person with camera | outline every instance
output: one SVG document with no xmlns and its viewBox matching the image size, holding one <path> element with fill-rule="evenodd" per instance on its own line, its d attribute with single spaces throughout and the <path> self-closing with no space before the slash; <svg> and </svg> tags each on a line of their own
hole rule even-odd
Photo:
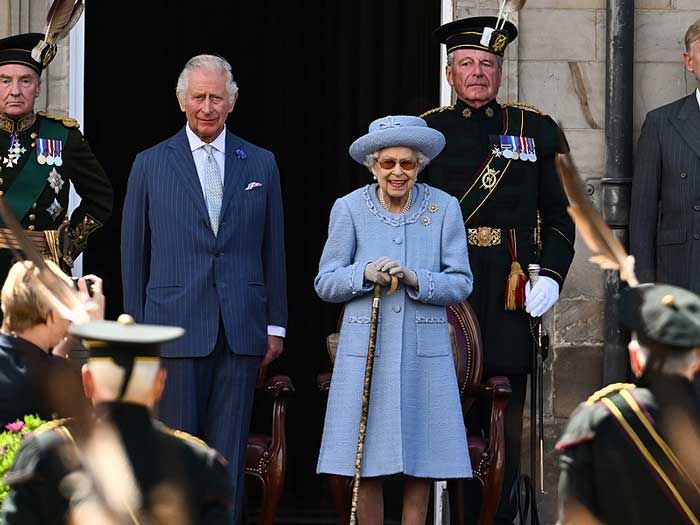
<svg viewBox="0 0 700 525">
<path fill-rule="evenodd" d="M 66 358 L 72 340 L 66 335 L 70 324 L 45 297 L 38 293 L 34 280 L 40 269 L 27 260 L 12 265 L 0 294 L 3 318 L 0 334 L 0 425 L 4 426 L 28 414 L 37 414 L 43 419 L 52 419 L 59 416 L 79 415 L 88 405 L 83 393 L 79 368 Z M 81 301 L 86 305 L 91 320 L 102 320 L 104 316 L 105 300 L 102 290 L 102 280 L 93 274 L 77 280 L 78 293 Z M 61 279 L 73 286 L 71 280 L 52 261 L 47 261 L 49 268 Z"/>
</svg>

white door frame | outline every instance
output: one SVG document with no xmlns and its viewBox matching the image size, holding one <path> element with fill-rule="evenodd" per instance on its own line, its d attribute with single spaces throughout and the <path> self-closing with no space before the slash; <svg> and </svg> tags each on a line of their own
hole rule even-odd
<svg viewBox="0 0 700 525">
<path fill-rule="evenodd" d="M 81 124 L 83 133 L 85 132 L 84 115 L 84 77 L 85 55 L 85 14 L 83 14 L 69 36 L 69 63 L 68 86 L 69 91 L 68 98 L 68 113 Z M 80 202 L 80 199 L 71 183 L 69 202 L 69 213 L 70 215 Z M 75 277 L 83 275 L 83 258 L 81 254 L 76 260 L 72 272 Z"/>
</svg>

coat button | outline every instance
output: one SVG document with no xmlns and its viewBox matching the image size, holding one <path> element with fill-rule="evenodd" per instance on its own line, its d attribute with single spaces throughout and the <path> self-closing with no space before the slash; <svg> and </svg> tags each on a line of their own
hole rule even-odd
<svg viewBox="0 0 700 525">
<path fill-rule="evenodd" d="M 35 230 L 35 226 L 33 225 L 29 225 L 28 228 L 28 230 L 33 231 Z"/>
<path fill-rule="evenodd" d="M 35 221 L 36 219 L 36 215 L 32 213 L 28 217 L 30 221 Z"/>
<path fill-rule="evenodd" d="M 695 233 L 693 236 L 694 239 L 696 240 L 700 239 L 700 233 Z"/>
<path fill-rule="evenodd" d="M 700 211 L 700 204 L 695 204 L 693 207 L 694 210 L 696 211 Z"/>
<path fill-rule="evenodd" d="M 394 238 L 393 241 L 396 245 L 401 245 L 402 243 L 403 242 L 401 237 L 396 237 L 398 238 Z"/>
<path fill-rule="evenodd" d="M 685 172 L 681 172 L 680 175 L 681 178 L 683 179 L 687 178 L 687 173 Z"/>
<path fill-rule="evenodd" d="M 401 306 L 399 305 L 394 305 L 392 308 L 392 310 L 396 313 L 400 313 L 401 311 Z"/>
</svg>

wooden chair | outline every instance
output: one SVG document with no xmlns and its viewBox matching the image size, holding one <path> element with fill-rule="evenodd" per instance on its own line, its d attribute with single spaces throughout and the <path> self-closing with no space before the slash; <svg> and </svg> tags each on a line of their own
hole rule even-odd
<svg viewBox="0 0 700 525">
<path fill-rule="evenodd" d="M 273 525 L 275 516 L 284 485 L 287 458 L 285 425 L 286 407 L 288 400 L 295 391 L 289 376 L 279 375 L 266 379 L 264 368 L 258 381 L 257 392 L 265 392 L 272 402 L 272 422 L 270 435 L 258 434 L 250 434 L 247 445 L 245 473 L 258 479 L 262 486 L 262 495 L 260 511 L 256 521 L 260 525 Z"/>
<path fill-rule="evenodd" d="M 504 377 L 491 377 L 485 384 L 481 383 L 483 367 L 483 351 L 481 337 L 476 316 L 467 301 L 447 308 L 450 333 L 463 413 L 466 414 L 476 399 L 486 399 L 492 406 L 489 429 L 484 435 L 468 434 L 468 446 L 474 477 L 482 486 L 482 500 L 478 521 L 479 525 L 489 525 L 493 522 L 500 498 L 503 483 L 505 460 L 504 423 L 504 409 L 511 392 L 509 381 Z M 351 478 L 328 475 L 329 489 L 334 507 L 339 517 L 339 523 L 348 523 L 350 514 L 351 490 Z M 460 525 L 464 524 L 464 480 L 454 480 L 449 483 L 452 523 Z M 318 386 L 320 391 L 325 393 L 329 391 L 332 373 L 323 373 L 318 376 Z M 329 337 L 329 347 L 336 343 L 337 335 L 332 333 Z"/>
</svg>

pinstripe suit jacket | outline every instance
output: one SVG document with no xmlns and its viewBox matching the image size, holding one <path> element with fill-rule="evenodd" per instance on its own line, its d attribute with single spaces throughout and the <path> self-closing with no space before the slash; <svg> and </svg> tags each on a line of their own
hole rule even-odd
<svg viewBox="0 0 700 525">
<path fill-rule="evenodd" d="M 130 175 L 123 214 L 121 243 L 122 273 L 125 311 L 141 322 L 183 326 L 186 336 L 162 348 L 162 355 L 169 357 L 197 357 L 209 354 L 215 346 L 221 315 L 229 345 L 236 354 L 263 355 L 267 347 L 267 325 L 286 326 L 287 318 L 285 262 L 282 201 L 278 169 L 273 154 L 226 131 L 224 193 L 217 237 L 212 231 L 203 194 L 184 127 L 177 135 L 137 155 Z M 246 191 L 250 182 L 258 182 L 262 185 Z M 242 150 L 246 155 L 237 155 L 236 150 Z"/>
<path fill-rule="evenodd" d="M 648 113 L 643 126 L 638 145 L 632 189 L 630 224 L 630 252 L 635 256 L 637 272 L 640 280 L 670 283 L 700 293 L 700 273 L 696 270 L 700 262 L 700 109 L 695 92 L 688 96 Z"/>
</svg>

